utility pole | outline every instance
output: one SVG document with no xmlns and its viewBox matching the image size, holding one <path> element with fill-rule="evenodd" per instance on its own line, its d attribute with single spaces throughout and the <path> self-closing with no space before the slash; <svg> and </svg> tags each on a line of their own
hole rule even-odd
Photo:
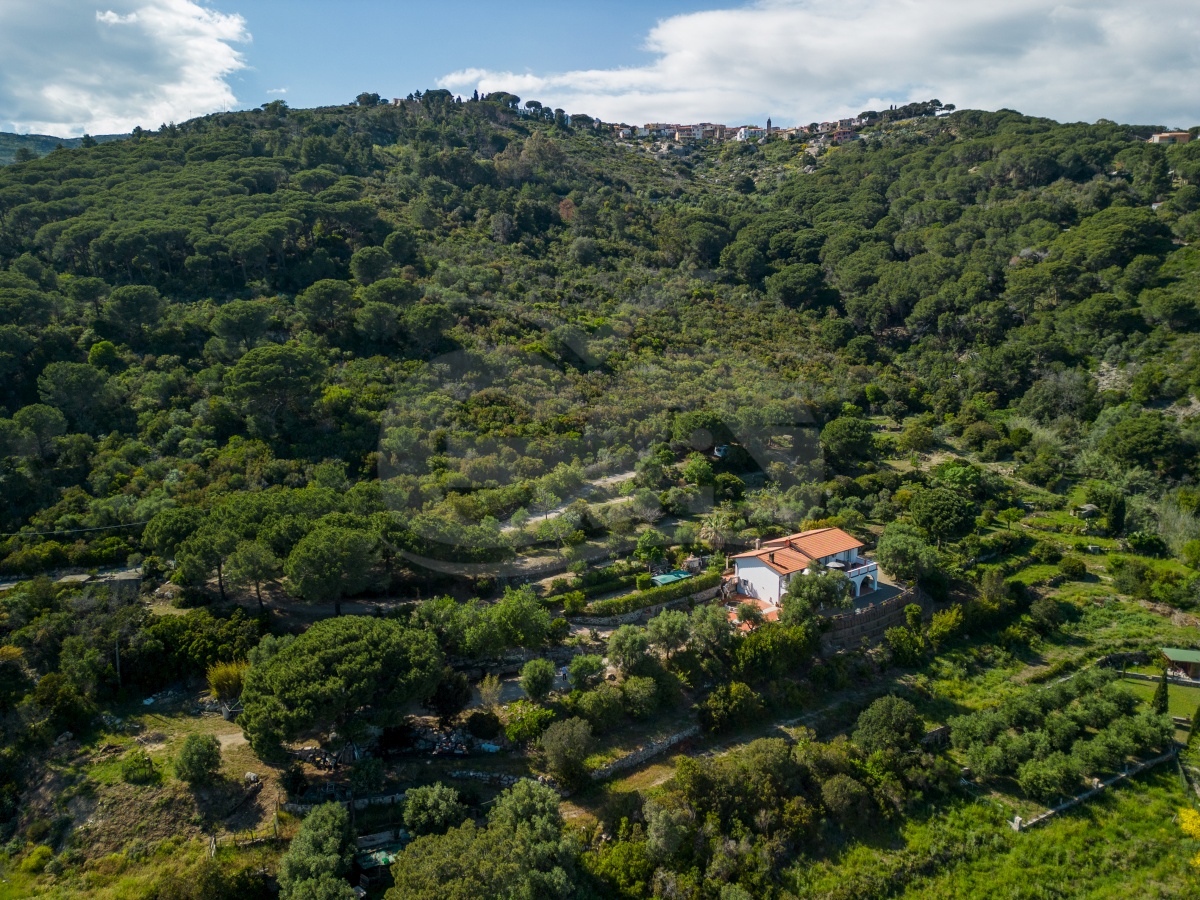
<svg viewBox="0 0 1200 900">
<path fill-rule="evenodd" d="M 118 681 L 118 687 L 122 687 L 119 644 L 119 635 L 114 639 L 115 653 L 115 661 L 116 673 Z"/>
</svg>

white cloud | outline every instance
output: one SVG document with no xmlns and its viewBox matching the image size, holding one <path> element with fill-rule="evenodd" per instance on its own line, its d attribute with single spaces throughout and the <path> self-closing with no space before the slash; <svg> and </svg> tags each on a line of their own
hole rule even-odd
<svg viewBox="0 0 1200 900">
<path fill-rule="evenodd" d="M 218 13 L 190 0 L 1 0 L 0 13 L 0 128 L 65 136 L 126 132 L 137 125 L 154 129 L 163 122 L 180 121 L 237 103 L 226 77 L 246 66 L 236 44 L 250 40 L 243 17 Z"/>
<path fill-rule="evenodd" d="M 268 89 L 265 94 L 272 95 L 282 95 L 288 93 L 288 88 L 284 87 L 282 88 Z"/>
<path fill-rule="evenodd" d="M 1155 0 L 1146 4 L 1123 0 L 841 0 L 764 0 L 743 7 L 678 15 L 659 22 L 644 41 L 654 60 L 644 66 L 537 74 L 468 69 L 445 75 L 438 84 L 457 92 L 504 90 L 612 121 L 723 121 L 730 124 L 773 116 L 775 123 L 801 123 L 933 97 L 960 107 L 1009 108 L 1065 120 L 1094 120 L 1101 117 L 1130 122 L 1193 126 L 1200 117 L 1200 5 L 1193 0 Z"/>
</svg>

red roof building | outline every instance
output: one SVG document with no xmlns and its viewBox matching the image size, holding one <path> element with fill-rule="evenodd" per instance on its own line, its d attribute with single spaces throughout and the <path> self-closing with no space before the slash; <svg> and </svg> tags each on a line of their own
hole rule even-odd
<svg viewBox="0 0 1200 900">
<path fill-rule="evenodd" d="M 766 542 L 760 548 L 732 556 L 736 574 L 736 589 L 739 594 L 778 607 L 791 579 L 820 569 L 841 570 L 852 581 L 855 597 L 874 591 L 878 584 L 878 572 L 876 564 L 859 556 L 863 543 L 842 529 L 830 527 L 802 532 Z"/>
</svg>

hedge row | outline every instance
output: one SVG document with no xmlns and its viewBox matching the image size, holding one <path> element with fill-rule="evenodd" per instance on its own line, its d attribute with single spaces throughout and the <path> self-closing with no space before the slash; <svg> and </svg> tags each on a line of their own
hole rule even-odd
<svg viewBox="0 0 1200 900">
<path fill-rule="evenodd" d="M 596 602 L 588 607 L 587 614 L 593 616 L 609 616 L 620 615 L 663 603 L 670 602 L 713 587 L 719 584 L 722 576 L 716 572 L 711 572 L 670 584 Z"/>
</svg>

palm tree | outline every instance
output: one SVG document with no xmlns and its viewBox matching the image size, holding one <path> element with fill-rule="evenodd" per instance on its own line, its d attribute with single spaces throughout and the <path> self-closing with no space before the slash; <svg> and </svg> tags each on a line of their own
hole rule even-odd
<svg viewBox="0 0 1200 900">
<path fill-rule="evenodd" d="M 716 553 L 720 553 L 726 544 L 736 533 L 736 515 L 729 505 L 723 504 L 701 519 L 700 538 L 710 546 Z"/>
</svg>

